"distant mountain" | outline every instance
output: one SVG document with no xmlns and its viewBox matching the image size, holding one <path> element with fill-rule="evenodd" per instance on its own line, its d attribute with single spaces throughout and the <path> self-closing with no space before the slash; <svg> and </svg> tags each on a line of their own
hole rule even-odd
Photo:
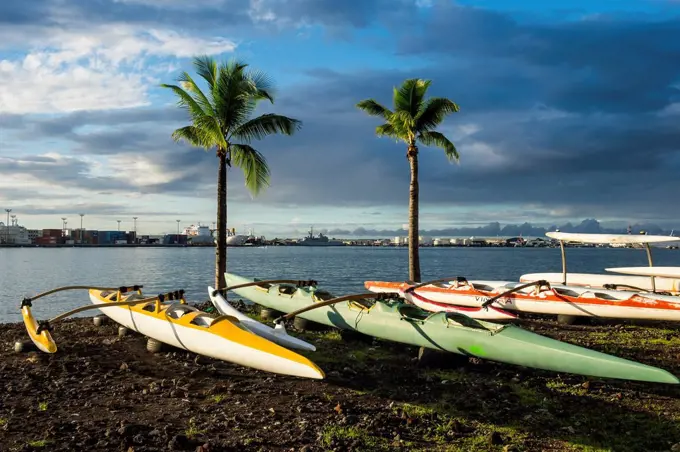
<svg viewBox="0 0 680 452">
<path fill-rule="evenodd" d="M 495 237 L 495 236 L 508 237 L 520 236 L 527 237 L 543 237 L 547 231 L 554 231 L 558 229 L 563 232 L 590 233 L 600 233 L 623 234 L 627 233 L 627 227 L 617 228 L 604 228 L 597 219 L 586 219 L 575 225 L 569 222 L 562 225 L 553 225 L 548 227 L 534 226 L 527 222 L 520 225 L 502 225 L 496 221 L 483 226 L 438 229 L 432 230 L 421 230 L 419 235 L 437 237 L 462 236 Z M 332 237 L 385 237 L 406 236 L 407 232 L 402 228 L 391 230 L 387 229 L 381 230 L 361 227 L 352 231 L 343 229 L 320 230 L 325 234 Z M 634 235 L 644 231 L 653 235 L 669 235 L 672 230 L 665 230 L 655 224 L 632 224 L 631 231 Z M 676 229 L 680 233 L 680 228 Z"/>
</svg>

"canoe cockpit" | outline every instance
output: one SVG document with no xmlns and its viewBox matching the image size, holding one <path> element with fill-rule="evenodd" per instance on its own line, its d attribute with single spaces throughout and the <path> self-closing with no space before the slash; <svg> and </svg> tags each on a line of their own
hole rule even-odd
<svg viewBox="0 0 680 452">
<path fill-rule="evenodd" d="M 287 284 L 276 284 L 278 295 L 286 295 L 291 296 L 297 291 L 297 287 L 293 285 Z M 269 283 L 261 283 L 263 284 L 258 284 L 254 286 L 257 289 L 265 292 L 269 292 L 274 285 Z"/>
</svg>

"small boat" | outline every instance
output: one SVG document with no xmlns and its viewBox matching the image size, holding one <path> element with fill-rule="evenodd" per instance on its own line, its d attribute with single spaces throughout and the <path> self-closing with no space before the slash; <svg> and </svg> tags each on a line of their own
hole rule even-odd
<svg viewBox="0 0 680 452">
<path fill-rule="evenodd" d="M 322 303 L 333 298 L 330 293 L 313 287 L 309 288 L 286 284 L 271 284 L 264 281 L 260 284 L 231 289 L 235 293 L 260 305 L 283 312 L 292 313 L 317 303 L 321 306 L 296 315 L 302 318 L 330 326 L 359 332 L 371 336 L 401 343 L 487 359 L 505 363 L 554 371 L 601 377 L 678 384 L 680 380 L 665 370 L 609 355 L 542 336 L 512 325 L 501 325 L 474 319 L 457 312 L 445 312 L 431 313 L 400 300 L 396 294 L 394 300 L 378 301 L 369 306 L 356 301 L 345 301 L 326 306 Z M 233 287 L 258 281 L 225 272 L 226 285 Z"/>
<path fill-rule="evenodd" d="M 424 296 L 414 290 L 408 290 L 414 286 L 405 285 L 397 288 L 400 297 L 424 310 L 432 312 L 459 312 L 473 318 L 491 320 L 501 320 L 516 319 L 517 315 L 494 306 L 478 307 L 463 306 L 447 303 L 438 302 Z"/>
<path fill-rule="evenodd" d="M 236 318 L 224 315 L 216 317 L 192 307 L 181 301 L 168 304 L 157 299 L 147 303 L 131 306 L 112 306 L 100 310 L 106 315 L 116 322 L 128 328 L 153 339 L 188 351 L 241 365 L 275 373 L 317 379 L 324 379 L 324 372 L 308 359 L 251 332 Z M 106 291 L 90 289 L 89 294 L 91 302 L 96 305 L 102 305 L 133 301 L 137 298 L 142 298 L 141 291 L 123 294 L 117 291 Z"/>
<path fill-rule="evenodd" d="M 593 289 L 569 286 L 548 284 L 525 288 L 501 297 L 489 305 L 504 310 L 541 314 L 564 315 L 611 318 L 680 321 L 680 304 L 677 297 L 659 295 L 651 293 L 635 293 L 617 290 Z M 523 285 L 519 282 L 474 280 L 469 281 L 464 278 L 447 282 L 434 283 L 417 288 L 412 292 L 436 303 L 482 308 L 492 298 Z M 366 281 L 365 286 L 369 291 L 379 293 L 403 290 L 410 285 L 404 282 Z"/>
<path fill-rule="evenodd" d="M 655 235 L 604 234 L 569 233 L 561 232 L 547 232 L 546 235 L 552 239 L 559 240 L 562 258 L 562 273 L 533 273 L 520 275 L 519 282 L 526 282 L 544 280 L 553 283 L 591 288 L 605 288 L 611 286 L 626 290 L 641 291 L 661 291 L 676 294 L 680 293 L 680 278 L 672 277 L 659 277 L 650 274 L 649 277 L 580 273 L 568 273 L 567 269 L 564 242 L 574 242 L 594 244 L 608 244 L 614 246 L 642 246 L 646 251 L 649 264 L 649 268 L 654 268 L 650 244 L 654 243 L 658 244 L 679 241 L 680 237 Z"/>
<path fill-rule="evenodd" d="M 209 285 L 208 289 L 210 300 L 217 310 L 223 315 L 228 315 L 236 318 L 247 328 L 252 332 L 284 347 L 292 348 L 309 351 L 316 351 L 315 346 L 295 337 L 288 335 L 283 325 L 276 325 L 274 329 L 247 316 L 236 309 L 217 291 Z"/>
</svg>

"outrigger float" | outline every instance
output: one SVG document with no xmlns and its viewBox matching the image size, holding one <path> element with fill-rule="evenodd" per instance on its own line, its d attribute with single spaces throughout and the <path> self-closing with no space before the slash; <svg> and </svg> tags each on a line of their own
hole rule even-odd
<svg viewBox="0 0 680 452">
<path fill-rule="evenodd" d="M 23 300 L 21 306 L 23 319 L 31 341 L 43 352 L 56 354 L 57 348 L 51 333 L 54 324 L 74 314 L 92 309 L 98 309 L 111 319 L 127 328 L 160 342 L 195 353 L 265 371 L 282 374 L 317 379 L 324 379 L 324 372 L 308 359 L 253 333 L 239 319 L 228 315 L 214 316 L 186 304 L 183 290 L 161 294 L 146 298 L 142 294 L 142 286 L 107 288 L 81 286 L 69 286 L 52 290 Z M 49 294 L 72 289 L 88 289 L 92 305 L 87 305 L 67 312 L 47 321 L 36 321 L 31 312 L 32 302 Z"/>
<path fill-rule="evenodd" d="M 547 370 L 600 377 L 677 384 L 680 380 L 665 370 L 562 342 L 533 333 L 513 325 L 503 325 L 473 319 L 459 312 L 443 312 L 431 313 L 400 300 L 398 293 L 372 293 L 351 295 L 335 298 L 328 292 L 313 287 L 304 287 L 288 284 L 279 284 L 264 280 L 256 280 L 225 273 L 227 289 L 257 304 L 287 314 L 277 319 L 275 324 L 296 316 L 318 323 L 401 343 L 511 364 Z M 365 301 L 372 298 L 376 301 L 370 305 Z"/>
</svg>

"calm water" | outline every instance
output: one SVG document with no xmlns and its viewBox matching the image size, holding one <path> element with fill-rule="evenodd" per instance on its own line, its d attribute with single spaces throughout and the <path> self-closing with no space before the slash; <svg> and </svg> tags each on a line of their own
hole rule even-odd
<svg viewBox="0 0 680 452">
<path fill-rule="evenodd" d="M 185 288 L 188 301 L 206 301 L 207 286 L 214 284 L 214 248 L 94 248 L 90 249 L 70 248 L 51 249 L 43 248 L 21 248 L 16 249 L 0 249 L 0 322 L 16 322 L 21 320 L 19 306 L 21 299 L 55 287 L 67 285 L 109 285 L 113 286 L 143 284 L 148 295 Z M 228 271 L 246 276 L 264 278 L 316 279 L 324 287 L 338 294 L 364 291 L 363 282 L 367 280 L 405 280 L 408 275 L 406 248 L 338 247 L 323 248 L 301 247 L 269 247 L 265 248 L 230 248 L 228 252 Z M 515 280 L 523 273 L 561 270 L 559 249 L 539 248 L 423 248 L 421 252 L 422 280 L 462 275 L 469 278 Z M 571 248 L 567 250 L 569 271 L 603 273 L 606 266 L 647 266 L 645 251 L 633 249 Z M 37 301 L 34 310 L 38 318 L 45 319 L 72 308 L 89 303 L 87 291 L 72 291 L 53 295 Z M 680 250 L 654 249 L 655 265 L 680 266 Z M 90 317 L 99 311 L 84 312 Z"/>
</svg>

